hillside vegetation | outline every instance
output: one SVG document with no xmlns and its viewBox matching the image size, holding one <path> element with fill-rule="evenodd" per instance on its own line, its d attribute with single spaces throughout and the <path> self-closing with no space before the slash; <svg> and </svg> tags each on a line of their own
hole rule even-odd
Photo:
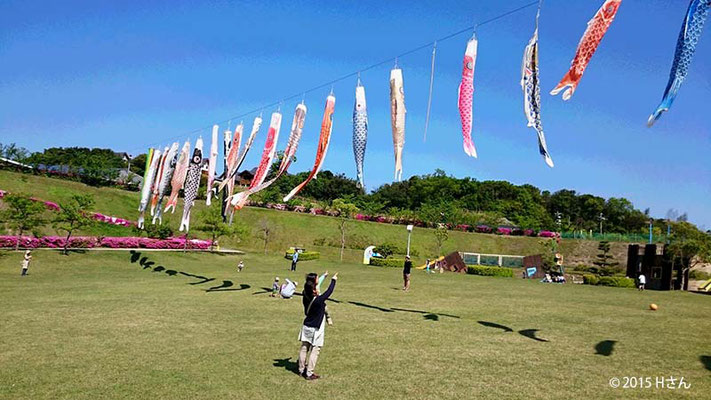
<svg viewBox="0 0 711 400">
<path fill-rule="evenodd" d="M 239 241 L 232 239 L 220 239 L 221 247 L 236 248 L 251 252 L 263 251 L 264 243 L 259 237 L 259 227 L 265 223 L 271 227 L 273 232 L 267 247 L 268 253 L 281 254 L 290 246 L 298 246 L 320 251 L 323 257 L 331 259 L 338 257 L 339 248 L 327 245 L 331 242 L 338 242 L 337 218 L 257 208 L 246 207 L 234 217 L 248 226 L 251 232 Z M 133 220 L 137 218 L 138 193 L 107 187 L 97 188 L 77 182 L 0 170 L 0 189 L 10 192 L 24 192 L 41 199 L 60 203 L 69 199 L 72 194 L 85 193 L 93 195 L 96 202 L 95 211 L 109 215 Z M 444 254 L 454 251 L 463 251 L 495 254 L 524 255 L 537 254 L 543 250 L 540 238 L 499 236 L 494 235 L 451 231 L 442 249 Z M 351 243 L 359 245 L 393 243 L 404 249 L 408 234 L 404 226 L 352 220 L 348 224 L 348 238 Z M 580 240 L 562 240 L 561 250 L 566 258 L 566 263 L 590 263 L 597 252 L 597 242 Z M 436 252 L 436 240 L 432 229 L 415 228 L 412 237 L 412 251 L 417 261 L 422 261 Z M 102 224 L 83 233 L 110 236 L 133 236 L 137 232 L 128 228 Z M 164 223 L 170 226 L 177 235 L 182 211 L 182 200 L 175 214 L 164 215 Z M 626 243 L 612 243 L 612 253 L 621 264 L 625 263 Z M 344 260 L 357 261 L 362 259 L 363 245 L 356 249 L 346 249 Z M 200 212 L 205 209 L 204 201 L 198 200 L 193 212 L 191 226 L 197 226 L 200 221 Z M 205 238 L 205 234 L 191 230 L 191 236 Z M 48 225 L 42 231 L 46 234 L 55 234 Z"/>
</svg>

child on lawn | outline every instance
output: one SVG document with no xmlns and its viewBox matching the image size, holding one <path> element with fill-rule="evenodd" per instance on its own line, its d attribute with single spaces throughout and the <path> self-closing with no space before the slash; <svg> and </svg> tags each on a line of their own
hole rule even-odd
<svg viewBox="0 0 711 400">
<path fill-rule="evenodd" d="M 280 288 L 279 281 L 279 277 L 275 277 L 275 279 L 272 286 L 272 292 L 270 295 L 270 297 L 277 297 L 277 296 L 279 293 Z"/>
</svg>

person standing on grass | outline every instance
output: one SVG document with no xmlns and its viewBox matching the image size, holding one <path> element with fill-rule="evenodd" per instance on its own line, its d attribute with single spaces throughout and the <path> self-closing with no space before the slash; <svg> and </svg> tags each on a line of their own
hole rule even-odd
<svg viewBox="0 0 711 400">
<path fill-rule="evenodd" d="M 31 251 L 30 250 L 26 250 L 22 263 L 22 271 L 21 276 L 25 276 L 27 275 L 31 259 L 32 259 Z"/>
<path fill-rule="evenodd" d="M 294 253 L 292 256 L 291 272 L 292 271 L 296 271 L 297 264 L 299 257 L 299 252 L 295 249 Z"/>
<path fill-rule="evenodd" d="M 638 278 L 638 290 L 643 291 L 644 291 L 646 283 L 646 278 L 644 274 L 642 273 L 641 272 Z"/>
<path fill-rule="evenodd" d="M 280 287 L 279 281 L 279 277 L 275 277 L 275 279 L 272 286 L 272 292 L 270 295 L 270 297 L 276 297 L 279 295 Z"/>
<path fill-rule="evenodd" d="M 403 273 L 403 277 L 404 283 L 403 290 L 405 291 L 409 291 L 410 285 L 410 277 L 411 273 L 412 263 L 409 256 L 406 256 L 404 264 Z"/>
<path fill-rule="evenodd" d="M 314 373 L 319 354 L 324 342 L 325 328 L 325 302 L 334 291 L 338 274 L 336 273 L 332 278 L 329 286 L 325 293 L 319 295 L 313 278 L 307 280 L 304 286 L 303 295 L 303 301 L 305 317 L 299 337 L 301 345 L 298 362 L 298 371 L 301 376 L 308 380 L 315 380 L 321 377 Z"/>
<path fill-rule="evenodd" d="M 241 259 L 237 267 L 239 273 L 240 272 L 241 272 L 244 267 L 244 263 Z"/>
</svg>

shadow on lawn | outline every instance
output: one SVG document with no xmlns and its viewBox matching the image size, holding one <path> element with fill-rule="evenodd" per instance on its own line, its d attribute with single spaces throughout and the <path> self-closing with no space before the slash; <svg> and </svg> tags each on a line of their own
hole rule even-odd
<svg viewBox="0 0 711 400">
<path fill-rule="evenodd" d="M 599 342 L 595 347 L 596 355 L 609 356 L 614 352 L 614 347 L 617 342 L 618 341 L 612 340 L 606 340 Z"/>
<path fill-rule="evenodd" d="M 415 313 L 423 314 L 424 319 L 427 320 L 438 321 L 440 316 L 448 317 L 458 319 L 461 317 L 454 315 L 442 313 L 437 313 L 426 311 L 408 309 L 396 308 L 392 307 L 391 310 L 396 311 Z"/>
<path fill-rule="evenodd" d="M 540 331 L 537 329 L 525 329 L 517 331 L 519 334 L 539 342 L 549 342 L 549 340 L 537 337 L 536 332 Z M 476 321 L 481 325 L 487 327 L 499 329 L 503 330 L 505 332 L 514 332 L 514 330 L 507 326 L 492 322 L 487 321 L 483 321 L 479 320 L 481 321 Z"/>
<path fill-rule="evenodd" d="M 537 341 L 542 342 L 550 342 L 546 339 L 536 337 L 536 332 L 540 331 L 537 329 L 524 329 L 526 330 L 522 330 L 518 331 L 518 333 L 524 336 Z"/>
<path fill-rule="evenodd" d="M 711 356 L 705 355 L 703 355 L 699 357 L 699 358 L 702 364 L 704 364 L 705 368 L 710 371 L 711 371 Z"/>
<path fill-rule="evenodd" d="M 298 363 L 294 361 L 291 361 L 291 357 L 283 359 L 274 359 L 274 363 L 273 365 L 274 367 L 283 368 L 288 371 L 298 375 Z"/>
<path fill-rule="evenodd" d="M 168 269 L 161 265 L 154 267 L 155 262 L 151 261 L 145 256 L 142 257 L 140 252 L 131 249 L 130 254 L 130 263 L 137 263 L 144 269 L 149 269 L 153 272 L 161 273 L 162 272 L 170 276 L 175 276 L 179 274 L 188 277 L 197 279 L 197 282 L 189 282 L 190 285 L 201 285 L 215 280 L 215 278 L 211 278 L 186 272 Z M 232 288 L 235 284 L 229 280 L 223 280 L 221 285 L 208 288 L 205 291 L 209 293 L 215 292 L 238 291 L 248 289 L 252 286 L 246 284 L 240 284 L 239 288 Z"/>
<path fill-rule="evenodd" d="M 512 331 L 514 330 L 507 326 L 502 325 L 497 323 L 485 321 L 476 321 L 480 324 L 487 327 L 501 329 L 505 332 L 514 332 Z"/>
</svg>

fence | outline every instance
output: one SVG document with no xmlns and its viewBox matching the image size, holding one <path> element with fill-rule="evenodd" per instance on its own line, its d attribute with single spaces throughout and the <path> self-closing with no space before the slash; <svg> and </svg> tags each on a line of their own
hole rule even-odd
<svg viewBox="0 0 711 400">
<path fill-rule="evenodd" d="M 649 243 L 649 234 L 631 234 L 609 233 L 593 233 L 582 231 L 575 231 L 573 232 L 562 232 L 560 237 L 567 239 L 579 239 L 601 241 L 621 242 L 638 243 Z M 664 243 L 668 240 L 666 235 L 653 235 L 652 239 L 652 243 Z"/>
<path fill-rule="evenodd" d="M 523 256 L 475 253 L 459 252 L 465 264 L 470 265 L 496 266 L 516 268 L 523 267 Z"/>
</svg>

